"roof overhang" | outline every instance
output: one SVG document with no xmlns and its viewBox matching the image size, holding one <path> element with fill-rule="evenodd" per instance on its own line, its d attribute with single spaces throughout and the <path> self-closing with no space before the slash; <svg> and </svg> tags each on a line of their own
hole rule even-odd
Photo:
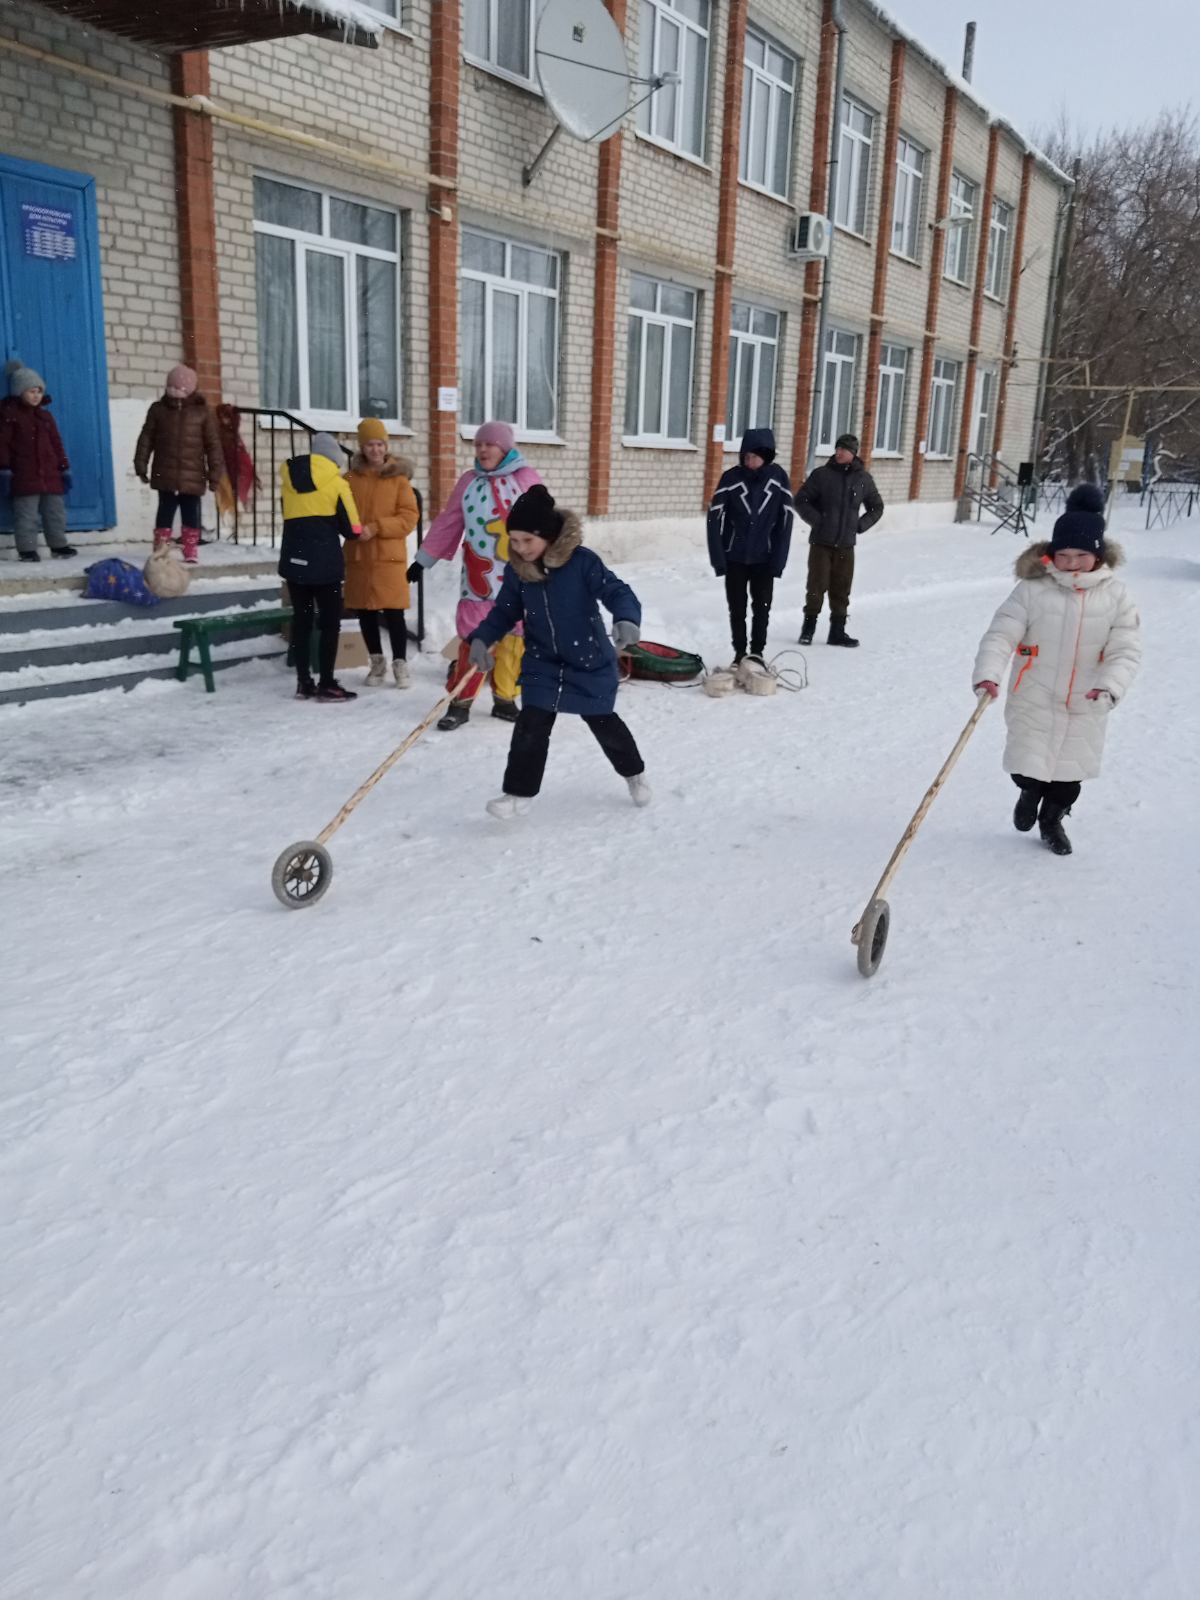
<svg viewBox="0 0 1200 1600">
<path fill-rule="evenodd" d="M 184 51 L 233 46 L 307 34 L 327 37 L 345 43 L 375 48 L 383 28 L 382 15 L 360 0 L 39 0 L 48 8 L 101 31 L 117 34 L 156 52 L 172 54 Z"/>
</svg>

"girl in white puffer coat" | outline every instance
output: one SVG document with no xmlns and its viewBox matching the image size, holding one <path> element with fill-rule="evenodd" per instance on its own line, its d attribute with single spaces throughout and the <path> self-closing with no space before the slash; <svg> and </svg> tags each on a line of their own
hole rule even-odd
<svg viewBox="0 0 1200 1600">
<path fill-rule="evenodd" d="M 1068 855 L 1072 848 L 1061 822 L 1079 796 L 1082 781 L 1096 776 L 1100 770 L 1108 715 L 1130 686 L 1142 655 L 1138 611 L 1124 584 L 1112 575 L 1124 557 L 1118 545 L 1104 538 L 1103 495 L 1093 485 L 1079 485 L 1069 496 L 1065 513 L 1056 521 L 1051 542 L 1031 545 L 1016 561 L 1017 587 L 997 611 L 979 646 L 972 678 L 975 688 L 996 697 L 1005 667 L 1013 660 L 1005 712 L 1008 735 L 1002 764 L 1022 791 L 1012 818 L 1018 831 L 1029 832 L 1038 821 L 1042 840 L 1057 855 Z"/>
</svg>

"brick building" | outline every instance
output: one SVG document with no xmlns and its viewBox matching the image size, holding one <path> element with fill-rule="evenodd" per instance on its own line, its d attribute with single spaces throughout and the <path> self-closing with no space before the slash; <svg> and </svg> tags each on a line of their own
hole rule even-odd
<svg viewBox="0 0 1200 1600">
<path fill-rule="evenodd" d="M 0 339 L 63 389 L 85 343 L 100 374 L 67 408 L 77 435 L 97 397 L 95 483 L 79 488 L 74 524 L 149 533 L 151 507 L 129 469 L 136 429 L 167 368 L 182 355 L 198 368 L 206 392 L 346 432 L 364 411 L 383 416 L 417 463 L 417 480 L 437 504 L 470 456 L 469 436 L 484 415 L 507 415 L 559 498 L 599 516 L 635 519 L 695 514 L 745 426 L 771 424 L 794 475 L 848 426 L 859 432 L 895 521 L 947 515 L 974 452 L 1028 457 L 1065 177 L 868 0 L 847 0 L 844 97 L 833 105 L 837 34 L 827 0 L 607 0 L 637 75 L 679 74 L 631 110 L 620 133 L 599 146 L 559 137 L 530 185 L 521 176 L 555 124 L 536 85 L 532 35 L 541 0 L 113 0 L 10 0 L 0 17 Z M 817 351 L 822 265 L 790 253 L 796 215 L 812 211 L 834 218 L 828 326 Z M 58 261 L 30 256 L 30 198 L 56 215 Z M 830 133 L 838 127 L 836 193 L 828 194 Z M 52 308 L 30 316 L 29 282 Z"/>
</svg>

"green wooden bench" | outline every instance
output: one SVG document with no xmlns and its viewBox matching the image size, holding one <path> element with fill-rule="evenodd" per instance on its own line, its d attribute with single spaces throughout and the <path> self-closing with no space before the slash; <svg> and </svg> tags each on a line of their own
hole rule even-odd
<svg viewBox="0 0 1200 1600">
<path fill-rule="evenodd" d="M 191 650 L 195 646 L 207 693 L 216 692 L 210 648 L 210 639 L 224 637 L 250 627 L 260 631 L 264 625 L 281 625 L 292 620 L 293 612 L 288 608 L 207 615 L 175 621 L 173 627 L 181 632 L 179 661 L 175 674 L 180 682 L 188 680 Z"/>
</svg>

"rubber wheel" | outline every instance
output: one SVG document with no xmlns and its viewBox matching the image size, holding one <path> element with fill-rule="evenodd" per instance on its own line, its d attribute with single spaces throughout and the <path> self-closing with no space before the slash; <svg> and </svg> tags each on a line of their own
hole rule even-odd
<svg viewBox="0 0 1200 1600">
<path fill-rule="evenodd" d="M 890 924 L 890 907 L 885 900 L 876 900 L 871 902 L 862 919 L 857 950 L 857 962 L 859 973 L 865 977 L 872 977 L 881 963 L 886 946 Z"/>
<path fill-rule="evenodd" d="M 287 847 L 278 858 L 272 870 L 271 881 L 272 889 L 279 902 L 288 909 L 300 909 L 312 905 L 324 895 L 330 886 L 333 871 L 331 857 L 324 846 L 314 841 L 301 841 Z"/>
</svg>

